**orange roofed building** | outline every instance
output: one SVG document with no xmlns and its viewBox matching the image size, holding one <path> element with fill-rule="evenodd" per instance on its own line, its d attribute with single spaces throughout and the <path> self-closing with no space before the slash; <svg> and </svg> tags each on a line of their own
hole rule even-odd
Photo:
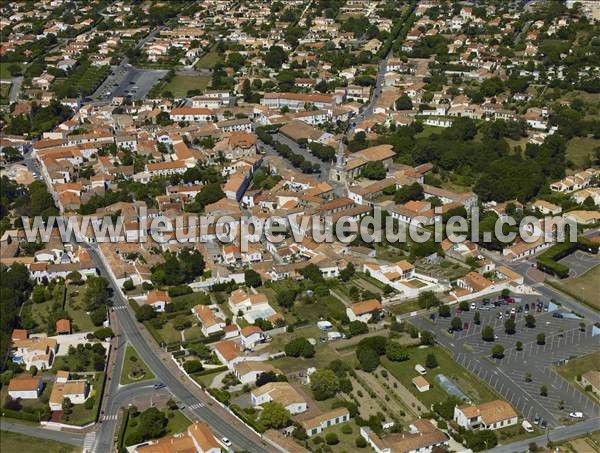
<svg viewBox="0 0 600 453">
<path fill-rule="evenodd" d="M 207 424 L 197 421 L 188 427 L 186 432 L 171 436 L 164 437 L 157 440 L 142 444 L 134 449 L 135 452 L 144 453 L 221 453 L 221 446 Z"/>
</svg>

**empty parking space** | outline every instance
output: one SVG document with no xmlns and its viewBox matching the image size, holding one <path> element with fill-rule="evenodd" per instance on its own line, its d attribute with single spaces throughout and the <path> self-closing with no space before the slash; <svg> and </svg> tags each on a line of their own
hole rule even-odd
<svg viewBox="0 0 600 453">
<path fill-rule="evenodd" d="M 572 317 L 567 311 L 554 307 L 544 300 L 542 308 L 538 310 L 536 297 L 524 297 L 521 302 L 496 307 L 492 304 L 484 307 L 478 303 L 480 323 L 474 324 L 475 310 L 461 311 L 453 307 L 450 317 L 429 319 L 425 316 L 412 320 L 417 326 L 435 332 L 437 341 L 452 351 L 454 358 L 473 374 L 486 382 L 508 401 L 525 417 L 532 421 L 537 417 L 552 427 L 563 423 L 569 412 L 581 411 L 588 417 L 598 416 L 600 412 L 598 405 L 558 375 L 553 367 L 577 356 L 600 350 L 600 336 L 592 337 L 592 325 L 581 319 Z M 494 327 L 495 341 L 483 341 L 482 332 L 485 325 Z M 491 358 L 491 348 L 497 344 L 504 346 L 505 350 L 503 359 Z M 515 321 L 515 334 L 505 333 L 505 321 L 512 316 Z M 529 306 L 528 314 L 535 316 L 535 327 L 527 327 L 525 319 L 526 313 L 525 306 L 526 302 Z M 462 330 L 451 332 L 451 322 L 454 317 L 461 318 Z M 545 336 L 545 344 L 538 344 L 538 336 L 542 332 Z M 547 396 L 541 396 L 542 385 L 547 387 Z M 516 343 L 521 342 L 521 349 L 517 350 Z"/>
</svg>

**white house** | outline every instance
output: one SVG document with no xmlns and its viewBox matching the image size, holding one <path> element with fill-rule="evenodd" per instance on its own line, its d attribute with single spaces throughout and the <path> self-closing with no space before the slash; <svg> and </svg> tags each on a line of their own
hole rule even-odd
<svg viewBox="0 0 600 453">
<path fill-rule="evenodd" d="M 257 379 L 261 374 L 271 372 L 277 374 L 283 374 L 282 371 L 274 367 L 269 362 L 249 361 L 243 361 L 234 365 L 233 370 L 236 377 L 244 384 L 254 385 Z"/>
<path fill-rule="evenodd" d="M 265 336 L 261 328 L 255 325 L 251 325 L 245 327 L 241 329 L 240 334 L 243 348 L 253 350 L 256 344 L 264 342 Z"/>
<path fill-rule="evenodd" d="M 262 386 L 251 391 L 251 399 L 253 406 L 257 407 L 268 402 L 275 401 L 281 404 L 293 415 L 307 411 L 307 404 L 303 397 L 287 382 L 270 382 Z"/>
<path fill-rule="evenodd" d="M 170 303 L 171 299 L 169 295 L 164 291 L 158 290 L 153 290 L 146 295 L 145 304 L 152 306 L 153 309 L 158 312 L 164 312 L 165 310 L 166 304 Z"/>
<path fill-rule="evenodd" d="M 309 437 L 320 433 L 328 427 L 347 422 L 350 418 L 350 414 L 347 408 L 341 407 L 324 413 L 313 418 L 301 422 L 302 425 Z"/>
<path fill-rule="evenodd" d="M 41 393 L 44 385 L 41 377 L 32 377 L 28 374 L 22 374 L 10 380 L 8 387 L 8 394 L 13 399 L 37 399 Z"/>
<path fill-rule="evenodd" d="M 226 324 L 225 321 L 215 315 L 215 313 L 208 307 L 204 305 L 199 304 L 192 308 L 192 312 L 196 318 L 200 321 L 202 325 L 201 329 L 204 336 L 209 336 L 217 333 L 222 332 Z"/>
<path fill-rule="evenodd" d="M 63 409 L 63 403 L 65 398 L 69 398 L 72 404 L 82 404 L 86 401 L 90 394 L 90 387 L 86 380 L 69 380 L 68 382 L 62 383 L 55 382 L 49 399 L 49 403 L 51 411 L 59 411 Z"/>
<path fill-rule="evenodd" d="M 454 420 L 458 425 L 467 429 L 473 429 L 478 428 L 495 430 L 496 429 L 503 428 L 517 424 L 518 420 L 518 415 L 509 403 L 499 400 L 493 401 L 478 405 L 472 405 L 456 406 L 454 410 Z"/>
<path fill-rule="evenodd" d="M 380 301 L 375 299 L 371 299 L 352 304 L 351 307 L 346 308 L 346 312 L 348 317 L 351 321 L 355 321 L 368 322 L 372 318 L 379 315 L 383 307 Z"/>
</svg>

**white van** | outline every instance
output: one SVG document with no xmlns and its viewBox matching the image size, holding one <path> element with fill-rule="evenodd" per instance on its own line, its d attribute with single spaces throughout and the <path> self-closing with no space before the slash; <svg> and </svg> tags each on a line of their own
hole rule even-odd
<svg viewBox="0 0 600 453">
<path fill-rule="evenodd" d="M 416 364 L 414 368 L 420 375 L 425 375 L 427 372 L 425 368 L 421 365 L 420 364 Z"/>
<path fill-rule="evenodd" d="M 530 433 L 534 431 L 534 429 L 532 425 L 527 420 L 523 420 L 522 425 L 523 429 L 527 432 Z"/>
</svg>

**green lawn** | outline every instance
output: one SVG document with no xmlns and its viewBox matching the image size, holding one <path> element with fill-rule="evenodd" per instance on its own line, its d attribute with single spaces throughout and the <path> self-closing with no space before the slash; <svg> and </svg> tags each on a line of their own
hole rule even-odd
<svg viewBox="0 0 600 453">
<path fill-rule="evenodd" d="M 184 432 L 192 422 L 181 412 L 177 410 L 173 411 L 168 409 L 164 409 L 168 419 L 168 423 L 165 431 L 165 435 L 171 435 Z M 138 416 L 130 417 L 125 430 L 124 441 L 125 447 L 130 445 L 127 441 L 129 435 L 136 429 Z"/>
<path fill-rule="evenodd" d="M 393 305 L 386 308 L 389 311 L 395 315 L 401 314 L 412 313 L 410 312 L 421 310 L 421 308 L 418 303 L 418 299 L 415 299 Z"/>
<path fill-rule="evenodd" d="M 210 386 L 214 378 L 225 371 L 227 370 L 222 370 L 222 369 L 217 371 L 209 373 L 203 374 L 192 375 L 193 379 L 204 387 L 206 388 Z"/>
<path fill-rule="evenodd" d="M 0 79 L 4 79 L 4 80 L 13 78 L 9 70 L 9 67 L 14 64 L 16 64 L 20 66 L 23 66 L 19 63 L 2 63 L 4 64 L 0 64 Z"/>
<path fill-rule="evenodd" d="M 215 68 L 213 67 L 222 60 L 221 55 L 217 52 L 211 50 L 207 53 L 202 56 L 198 61 L 195 66 L 196 68 L 209 69 Z"/>
<path fill-rule="evenodd" d="M 162 92 L 169 91 L 176 97 L 182 97 L 186 96 L 188 91 L 196 89 L 201 90 L 205 90 L 209 84 L 211 78 L 204 76 L 191 76 L 175 75 L 172 80 L 163 87 Z"/>
<path fill-rule="evenodd" d="M 552 284 L 562 291 L 581 301 L 595 310 L 600 311 L 600 299 L 597 294 L 600 294 L 600 264 L 579 277 L 570 279 L 560 280 L 552 280 Z"/>
<path fill-rule="evenodd" d="M 202 338 L 203 335 L 200 327 L 190 313 L 190 319 L 192 319 L 192 326 L 181 331 L 176 329 L 173 325 L 173 320 L 168 321 L 159 329 L 154 329 L 148 321 L 144 324 L 149 330 L 159 344 L 165 343 L 166 344 L 171 344 L 181 342 L 185 339 L 185 341 L 191 341 Z M 182 331 L 183 333 L 183 339 L 182 336 Z"/>
<path fill-rule="evenodd" d="M 68 286 L 68 291 L 65 308 L 72 320 L 73 332 L 84 332 L 93 331 L 99 328 L 94 325 L 91 320 L 84 307 L 83 294 L 85 287 Z"/>
<path fill-rule="evenodd" d="M 452 381 L 468 396 L 476 403 L 490 401 L 498 398 L 497 394 L 483 382 L 474 377 L 460 365 L 443 349 L 437 345 L 424 348 L 410 348 L 410 360 L 402 362 L 392 362 L 383 356 L 381 362 L 386 368 L 427 407 L 434 403 L 447 400 L 448 395 L 434 379 L 436 375 L 443 374 Z M 429 391 L 421 393 L 416 390 L 411 380 L 419 374 L 413 369 L 417 363 L 425 366 L 426 355 L 433 352 L 438 362 L 438 368 L 428 370 L 425 377 L 432 386 Z"/>
<path fill-rule="evenodd" d="M 81 450 L 71 445 L 50 440 L 32 437 L 20 434 L 2 430 L 0 433 L 0 451 L 8 453 L 12 453 L 21 451 L 25 451 L 29 453 L 69 453 L 79 451 Z"/>
<path fill-rule="evenodd" d="M 356 438 L 360 436 L 360 430 L 352 418 L 349 422 L 336 425 L 330 427 L 321 432 L 321 433 L 310 438 L 309 444 L 312 448 L 312 452 L 324 443 L 316 444 L 313 439 L 320 437 L 324 439 L 327 434 L 335 432 L 340 442 L 332 446 L 332 451 L 336 453 L 345 451 L 349 452 L 358 450 L 355 443 Z M 344 426 L 350 426 L 352 430 L 352 433 L 348 434 L 341 433 Z M 363 449 L 363 451 L 371 451 L 369 448 L 369 450 Z"/>
<path fill-rule="evenodd" d="M 573 359 L 569 360 L 567 364 L 557 367 L 556 370 L 562 376 L 569 381 L 576 381 L 578 376 L 579 376 L 590 370 L 600 370 L 600 352 L 594 352 L 594 353 Z"/>
<path fill-rule="evenodd" d="M 3 83 L 1 84 L 0 85 L 0 103 L 4 104 L 8 104 L 9 100 L 10 91 L 12 84 L 10 83 Z"/>
<path fill-rule="evenodd" d="M 139 356 L 132 346 L 128 345 L 126 351 L 119 384 L 124 385 L 136 382 L 152 379 L 155 377 L 143 360 Z"/>
<path fill-rule="evenodd" d="M 45 409 L 48 405 L 48 401 L 52 390 L 53 382 L 46 382 L 43 391 L 38 399 L 25 399 L 21 400 L 21 406 L 25 409 L 31 410 L 32 412 L 37 411 L 41 411 Z M 0 391 L 0 404 L 3 408 L 7 400 L 8 396 L 8 385 L 4 385 Z"/>
<path fill-rule="evenodd" d="M 597 139 L 585 137 L 576 137 L 567 142 L 567 149 L 566 158 L 576 164 L 576 168 L 585 168 L 590 165 L 590 158 L 593 154 L 594 148 L 600 147 L 600 139 Z"/>
</svg>

